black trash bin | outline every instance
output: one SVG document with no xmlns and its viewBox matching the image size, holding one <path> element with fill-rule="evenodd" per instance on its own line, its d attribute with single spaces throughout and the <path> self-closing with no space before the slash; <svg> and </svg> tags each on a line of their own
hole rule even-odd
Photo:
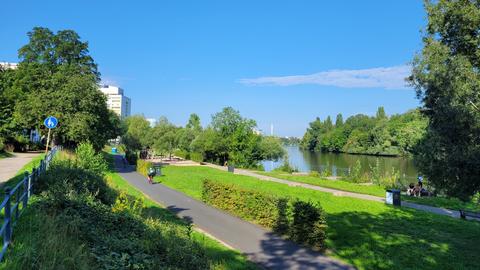
<svg viewBox="0 0 480 270">
<path fill-rule="evenodd" d="M 229 165 L 228 168 L 228 172 L 229 172 L 233 173 L 234 171 L 234 166 Z"/>
<path fill-rule="evenodd" d="M 155 166 L 154 164 L 155 173 L 156 171 L 156 176 L 161 176 L 162 174 L 161 169 L 161 165 L 157 164 Z"/>
<path fill-rule="evenodd" d="M 386 191 L 386 198 L 385 202 L 388 204 L 391 204 L 395 206 L 401 206 L 401 199 L 400 190 L 394 189 L 389 189 L 387 190 Z"/>
</svg>

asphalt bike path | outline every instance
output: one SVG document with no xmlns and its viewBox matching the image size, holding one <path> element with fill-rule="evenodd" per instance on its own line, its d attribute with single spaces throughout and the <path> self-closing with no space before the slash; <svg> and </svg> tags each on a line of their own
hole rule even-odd
<svg viewBox="0 0 480 270">
<path fill-rule="evenodd" d="M 261 227 L 238 218 L 218 209 L 207 205 L 182 193 L 167 187 L 161 183 L 149 184 L 146 177 L 136 172 L 131 168 L 123 168 L 122 156 L 114 156 L 118 174 L 136 188 L 180 217 L 190 221 L 198 228 L 231 247 L 243 253 L 252 261 L 267 269 L 317 269 L 348 270 L 356 268 L 335 259 L 302 247 L 290 241 L 284 239 Z"/>
</svg>

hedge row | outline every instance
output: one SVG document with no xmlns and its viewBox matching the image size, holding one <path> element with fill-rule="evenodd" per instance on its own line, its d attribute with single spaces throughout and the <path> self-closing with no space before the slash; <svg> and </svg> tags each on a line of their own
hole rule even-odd
<svg viewBox="0 0 480 270">
<path fill-rule="evenodd" d="M 195 152 L 188 152 L 184 150 L 176 150 L 174 153 L 175 156 L 188 160 L 190 160 L 198 162 L 202 162 L 203 160 L 203 156 L 201 153 Z"/>
<path fill-rule="evenodd" d="M 232 184 L 226 184 L 206 179 L 203 181 L 202 200 L 206 203 L 234 214 L 244 219 L 258 224 L 273 230 L 278 234 L 283 235 L 300 244 L 306 245 L 318 250 L 322 250 L 325 248 L 326 230 L 327 226 L 325 216 L 322 208 L 318 204 L 274 196 L 253 190 L 249 190 L 241 188 Z"/>
</svg>

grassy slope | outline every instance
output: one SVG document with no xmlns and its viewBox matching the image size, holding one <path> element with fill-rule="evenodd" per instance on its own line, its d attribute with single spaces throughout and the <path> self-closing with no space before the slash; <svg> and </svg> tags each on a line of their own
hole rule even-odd
<svg viewBox="0 0 480 270">
<path fill-rule="evenodd" d="M 225 172 L 205 167 L 178 167 L 168 166 L 163 169 L 164 176 L 155 179 L 166 185 L 183 192 L 197 199 L 201 199 L 201 183 L 204 178 L 230 183 L 234 183 L 241 186 L 279 195 L 296 197 L 301 199 L 320 202 L 328 215 L 327 220 L 329 225 L 328 234 L 328 246 L 333 255 L 355 265 L 361 269 L 420 269 L 477 269 L 480 264 L 477 247 L 480 236 L 480 223 L 476 222 L 459 220 L 418 211 L 411 209 L 396 208 L 379 203 L 344 197 L 336 197 L 330 194 L 317 191 L 270 182 L 261 181 L 251 177 L 230 174 Z"/>
<path fill-rule="evenodd" d="M 205 249 L 209 258 L 215 262 L 217 268 L 222 269 L 257 269 L 257 267 L 238 252 L 227 248 L 216 241 L 201 233 L 194 231 L 193 236 L 194 240 L 201 244 Z M 180 219 L 167 210 L 163 208 L 158 204 L 147 197 L 142 193 L 133 187 L 126 181 L 116 173 L 109 173 L 108 176 L 110 185 L 117 190 L 123 191 L 132 196 L 143 199 L 146 207 L 145 213 L 151 217 L 175 223 L 182 222 Z"/>
<path fill-rule="evenodd" d="M 346 191 L 376 196 L 381 197 L 385 197 L 385 188 L 375 185 L 362 185 L 340 180 L 327 180 L 312 176 L 294 175 L 278 172 L 257 172 L 257 173 L 282 179 L 330 188 Z M 423 197 L 419 198 L 406 196 L 402 196 L 403 200 L 414 202 L 420 204 L 446 208 L 455 210 L 462 209 L 466 209 L 472 211 L 480 211 L 480 204 L 473 202 L 463 202 L 455 198 L 435 197 Z"/>
</svg>

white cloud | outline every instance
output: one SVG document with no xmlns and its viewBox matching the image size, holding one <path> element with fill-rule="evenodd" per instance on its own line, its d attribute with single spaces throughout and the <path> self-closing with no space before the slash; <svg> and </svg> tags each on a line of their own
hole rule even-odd
<svg viewBox="0 0 480 270">
<path fill-rule="evenodd" d="M 271 85 L 286 86 L 306 84 L 313 84 L 325 86 L 332 86 L 344 88 L 375 88 L 398 89 L 404 89 L 408 88 L 404 78 L 408 77 L 411 73 L 411 67 L 407 65 L 399 65 L 399 66 L 372 68 L 368 69 L 346 70 L 334 70 L 319 72 L 314 74 L 271 77 L 265 77 L 241 79 L 237 82 L 248 85 Z"/>
</svg>

